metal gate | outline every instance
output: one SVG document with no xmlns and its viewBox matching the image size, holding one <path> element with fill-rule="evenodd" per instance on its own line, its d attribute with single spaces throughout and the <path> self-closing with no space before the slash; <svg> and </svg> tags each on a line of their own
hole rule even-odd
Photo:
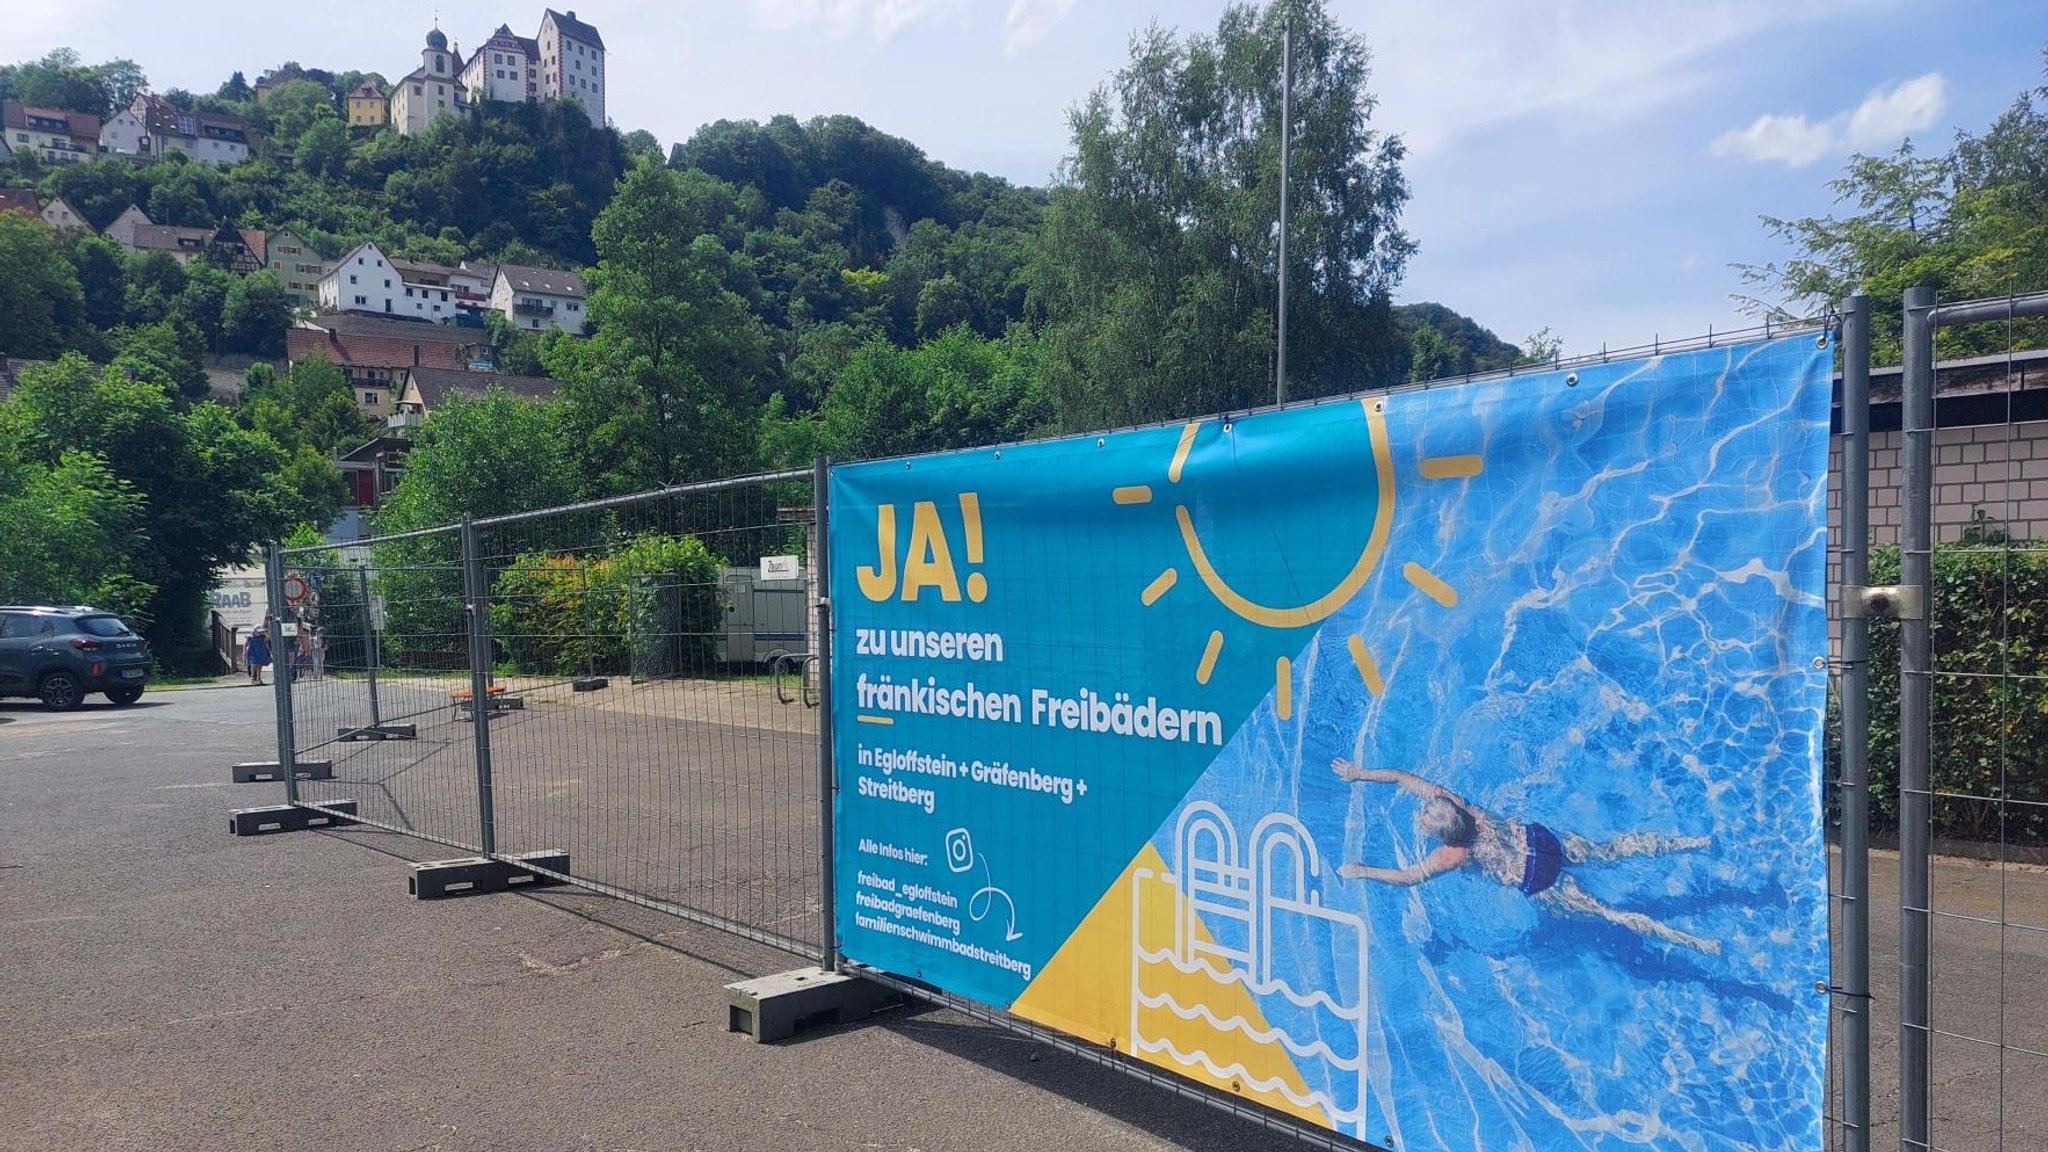
<svg viewBox="0 0 2048 1152">
<path fill-rule="evenodd" d="M 740 614 L 723 576 L 774 557 L 777 570 L 811 571 L 818 546 L 811 470 L 739 478 L 369 539 L 341 547 L 276 549 L 271 562 L 282 765 L 291 802 L 460 849 L 815 958 L 826 938 L 820 728 L 824 709 L 779 701 L 751 643 L 735 644 L 729 619 Z"/>
</svg>

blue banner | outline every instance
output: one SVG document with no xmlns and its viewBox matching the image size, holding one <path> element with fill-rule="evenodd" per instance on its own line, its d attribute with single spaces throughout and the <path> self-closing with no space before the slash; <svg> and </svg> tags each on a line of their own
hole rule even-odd
<svg viewBox="0 0 2048 1152">
<path fill-rule="evenodd" d="M 1829 354 L 1810 336 L 1464 385 L 1349 398 L 1252 415 L 834 469 L 831 494 L 839 944 L 848 958 L 993 1005 L 1347 1135 L 1404 1149 L 1819 1147 L 1829 969 L 1819 761 L 1826 692 L 1825 521 Z"/>
</svg>

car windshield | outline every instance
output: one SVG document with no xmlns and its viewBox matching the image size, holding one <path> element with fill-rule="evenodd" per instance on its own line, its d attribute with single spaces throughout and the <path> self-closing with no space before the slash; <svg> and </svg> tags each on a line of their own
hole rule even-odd
<svg viewBox="0 0 2048 1152">
<path fill-rule="evenodd" d="M 107 637 L 119 637 L 132 635 L 129 629 L 119 618 L 109 615 L 81 617 L 77 622 L 83 631 L 94 636 Z"/>
</svg>

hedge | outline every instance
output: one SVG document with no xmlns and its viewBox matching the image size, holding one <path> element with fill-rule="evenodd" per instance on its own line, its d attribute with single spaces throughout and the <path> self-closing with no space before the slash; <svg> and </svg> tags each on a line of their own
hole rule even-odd
<svg viewBox="0 0 2048 1152">
<path fill-rule="evenodd" d="M 643 534 L 600 553 L 522 553 L 493 582 L 491 617 L 492 639 L 519 672 L 554 675 L 629 672 L 636 676 L 669 676 L 710 670 L 723 620 L 717 580 L 726 563 L 696 538 Z"/>
<path fill-rule="evenodd" d="M 1994 533 L 1965 545 L 1938 547 L 1931 556 L 1934 675 L 1932 682 L 1932 736 L 1933 834 L 1940 837 L 2028 846 L 2048 845 L 2048 632 L 2048 551 L 2006 546 L 2002 535 Z M 1876 620 L 1871 623 L 1869 704 L 1872 824 L 1882 830 L 1898 827 L 1898 714 L 1900 627 L 1896 621 Z M 1879 585 L 1897 582 L 1900 556 L 1896 549 L 1880 549 L 1872 555 L 1871 583 Z M 1839 733 L 1830 731 L 1830 780 L 1839 775 Z"/>
</svg>

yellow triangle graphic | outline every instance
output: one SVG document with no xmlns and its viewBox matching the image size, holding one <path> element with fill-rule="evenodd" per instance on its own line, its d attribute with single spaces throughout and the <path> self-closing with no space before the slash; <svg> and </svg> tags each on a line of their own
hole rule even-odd
<svg viewBox="0 0 2048 1152">
<path fill-rule="evenodd" d="M 1253 1032 L 1268 1032 L 1268 1025 L 1253 995 L 1240 983 L 1218 981 L 1201 972 L 1185 973 L 1170 965 L 1134 966 L 1133 927 L 1148 950 L 1169 948 L 1174 940 L 1178 890 L 1158 879 L 1169 870 L 1149 841 L 1011 1007 L 1014 1014 L 1102 1046 L 1107 1046 L 1186 1077 L 1324 1127 L 1333 1126 L 1321 1108 L 1287 1099 L 1286 1092 L 1305 1099 L 1310 1091 L 1286 1050 L 1277 1043 L 1262 1043 L 1240 1030 L 1220 1030 L 1204 1019 L 1184 1020 L 1166 1007 L 1139 1006 L 1138 1029 L 1147 1042 L 1165 1041 L 1184 1054 L 1204 1053 L 1215 1068 L 1241 1067 L 1242 1076 L 1218 1076 L 1199 1063 L 1187 1066 L 1162 1053 L 1141 1052 L 1132 1042 L 1134 980 L 1149 999 L 1165 995 L 1180 1005 L 1204 1005 L 1218 1019 L 1242 1018 Z M 1199 940 L 1211 942 L 1207 928 L 1196 918 L 1191 926 Z M 1248 1081 L 1279 1085 L 1264 1091 Z M 1133 899 L 1142 899 L 1134 918 Z"/>
</svg>

